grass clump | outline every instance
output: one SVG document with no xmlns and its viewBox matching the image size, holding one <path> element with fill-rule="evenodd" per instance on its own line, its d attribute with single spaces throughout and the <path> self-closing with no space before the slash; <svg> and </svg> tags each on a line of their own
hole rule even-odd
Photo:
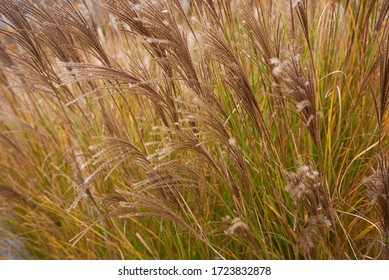
<svg viewBox="0 0 389 280">
<path fill-rule="evenodd" d="M 389 242 L 388 122 L 389 68 L 388 22 L 389 2 L 384 0 L 366 1 L 238 1 L 118 0 L 76 1 L 0 0 L 0 13 L 3 24 L 0 30 L 0 202 L 2 215 L 0 222 L 1 258 L 56 259 L 387 259 Z"/>
</svg>

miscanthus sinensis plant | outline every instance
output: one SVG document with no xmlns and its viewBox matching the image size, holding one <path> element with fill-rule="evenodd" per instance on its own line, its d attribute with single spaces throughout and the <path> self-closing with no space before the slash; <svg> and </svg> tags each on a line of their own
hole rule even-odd
<svg viewBox="0 0 389 280">
<path fill-rule="evenodd" d="M 52 259 L 384 259 L 389 257 L 388 105 L 389 87 L 389 0 L 360 1 L 256 0 L 249 1 L 129 0 L 72 1 L 0 0 L 0 207 L 0 253 L 2 258 Z"/>
</svg>

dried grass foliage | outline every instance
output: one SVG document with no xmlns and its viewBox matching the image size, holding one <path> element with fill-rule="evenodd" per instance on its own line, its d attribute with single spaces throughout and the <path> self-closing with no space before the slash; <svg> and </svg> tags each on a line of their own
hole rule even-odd
<svg viewBox="0 0 389 280">
<path fill-rule="evenodd" d="M 0 0 L 0 16 L 5 26 L 0 28 L 0 205 L 9 216 L 0 220 L 0 226 L 18 235 L 24 247 L 19 257 L 32 258 L 140 258 L 199 258 L 346 259 L 387 258 L 389 219 L 387 196 L 389 192 L 387 118 L 389 88 L 388 1 L 326 1 L 319 3 L 308 1 L 202 1 L 154 0 L 45 1 L 31 0 Z"/>
</svg>

